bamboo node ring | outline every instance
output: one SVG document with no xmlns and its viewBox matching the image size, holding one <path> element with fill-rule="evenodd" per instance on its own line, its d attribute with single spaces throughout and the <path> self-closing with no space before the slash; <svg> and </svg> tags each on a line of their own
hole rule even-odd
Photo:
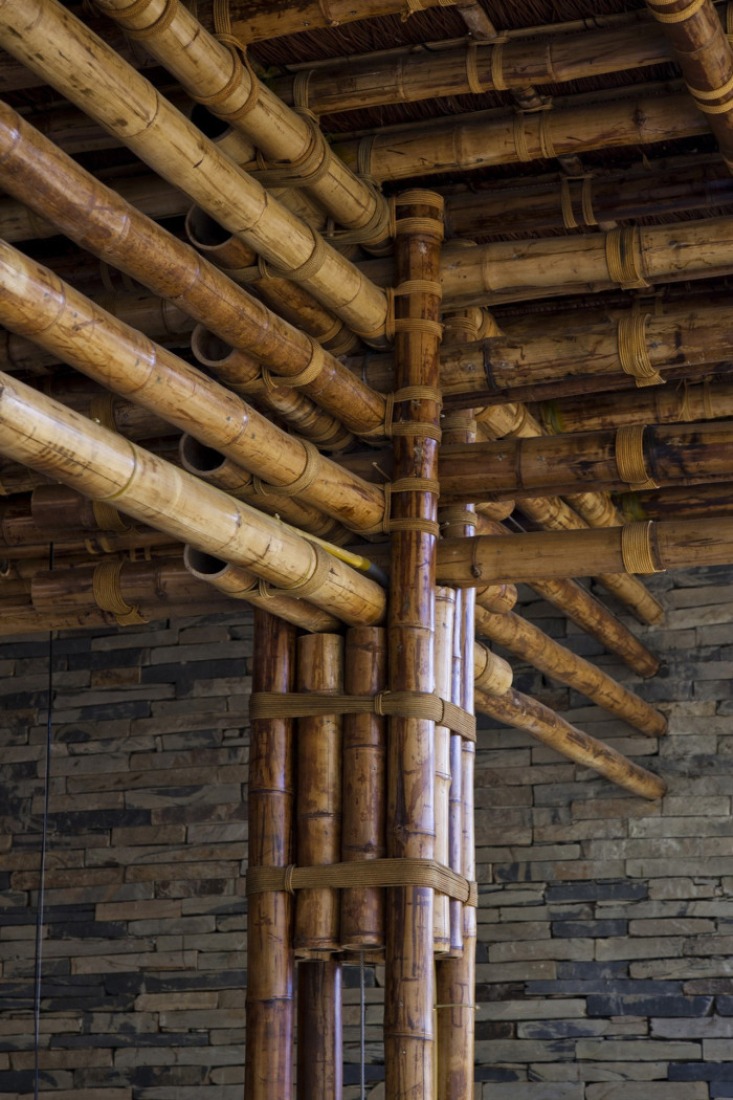
<svg viewBox="0 0 733 1100">
<path fill-rule="evenodd" d="M 122 595 L 120 585 L 120 576 L 124 562 L 118 559 L 99 563 L 95 568 L 92 580 L 93 593 L 95 601 L 100 609 L 113 614 L 120 625 L 146 624 L 149 620 L 142 616 L 138 607 L 128 604 Z"/>
<path fill-rule="evenodd" d="M 665 381 L 650 361 L 646 338 L 646 326 L 652 314 L 631 311 L 619 319 L 617 329 L 618 355 L 623 371 L 635 379 L 637 387 L 644 387 L 661 384 Z"/>
<path fill-rule="evenodd" d="M 616 432 L 615 441 L 615 456 L 619 476 L 622 481 L 638 489 L 659 487 L 650 475 L 646 465 L 646 458 L 643 445 L 643 438 L 646 426 L 642 424 L 633 424 L 619 427 Z"/>
<path fill-rule="evenodd" d="M 656 565 L 652 542 L 653 521 L 642 521 L 624 525 L 621 529 L 621 554 L 624 568 L 627 573 L 643 574 L 647 575 L 667 571 Z"/>
</svg>

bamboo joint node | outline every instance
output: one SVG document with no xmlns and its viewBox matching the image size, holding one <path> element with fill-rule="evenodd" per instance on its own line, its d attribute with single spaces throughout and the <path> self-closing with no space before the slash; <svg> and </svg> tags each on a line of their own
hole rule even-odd
<svg viewBox="0 0 733 1100">
<path fill-rule="evenodd" d="M 621 532 L 621 554 L 624 567 L 627 573 L 631 573 L 647 575 L 666 571 L 657 566 L 654 555 L 652 541 L 652 535 L 653 521 L 643 521 L 629 524 L 622 527 Z"/>
</svg>

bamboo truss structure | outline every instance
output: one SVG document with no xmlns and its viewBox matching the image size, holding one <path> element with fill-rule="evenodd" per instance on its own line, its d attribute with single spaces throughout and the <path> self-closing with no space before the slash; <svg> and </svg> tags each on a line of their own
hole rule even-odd
<svg viewBox="0 0 733 1100">
<path fill-rule="evenodd" d="M 477 714 L 515 728 L 639 798 L 660 799 L 666 781 L 516 688 L 513 670 L 527 666 L 582 693 L 626 729 L 663 737 L 666 718 L 636 689 L 545 633 L 528 616 L 524 583 L 645 680 L 660 670 L 655 631 L 665 614 L 657 572 L 733 562 L 733 311 L 728 303 L 733 266 L 733 52 L 722 19 L 730 10 L 707 0 L 650 0 L 645 6 L 554 4 L 555 22 L 536 27 L 531 4 L 505 5 L 507 26 L 497 27 L 484 0 L 229 0 L 99 0 L 94 10 L 53 0 L 0 0 L 0 553 L 0 637 L 56 629 L 134 628 L 159 619 L 254 608 L 255 643 L 250 725 L 246 1100 L 342 1097 L 343 963 L 385 967 L 384 1066 L 386 1100 L 473 1100 L 477 882 L 473 823 L 475 764 L 483 744 Z"/>
</svg>

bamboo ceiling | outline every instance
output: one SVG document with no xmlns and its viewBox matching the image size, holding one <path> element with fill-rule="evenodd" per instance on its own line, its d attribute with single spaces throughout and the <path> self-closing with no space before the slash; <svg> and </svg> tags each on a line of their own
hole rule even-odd
<svg viewBox="0 0 733 1100">
<path fill-rule="evenodd" d="M 664 716 L 598 668 L 563 648 L 514 611 L 517 582 L 527 583 L 642 676 L 654 676 L 660 659 L 617 615 L 628 613 L 647 626 L 663 623 L 664 608 L 644 584 L 644 574 L 733 561 L 733 5 L 709 0 L 0 0 L 0 633 L 120 624 L 241 607 L 241 599 L 291 622 L 314 637 L 354 628 L 356 651 L 384 662 L 380 623 L 389 622 L 389 673 L 354 672 L 350 692 L 451 697 L 451 680 L 429 667 L 440 629 L 475 679 L 476 707 L 645 797 L 659 797 L 662 781 L 510 687 L 515 657 L 585 695 L 651 737 L 665 733 Z M 452 753 L 461 736 L 442 713 L 393 713 L 395 768 L 429 769 L 448 806 Z M 431 827 L 418 793 L 389 859 L 435 860 L 470 877 L 471 857 L 420 839 Z M 299 692 L 334 694 L 340 658 L 323 642 L 305 640 Z M 361 904 L 378 920 L 378 882 L 354 892 L 342 915 L 354 943 L 378 944 L 357 918 Z M 315 953 L 339 944 L 328 915 L 335 889 L 303 889 L 318 900 L 323 939 L 306 930 L 300 947 Z M 423 727 L 436 732 L 438 767 L 411 753 Z M 265 660 L 260 691 L 293 691 Z M 457 897 L 445 897 L 444 950 L 450 954 Z M 320 746 L 324 717 L 301 717 Z M 411 1095 L 415 1081 L 392 1080 L 394 1096 Z M 406 1045 L 397 1009 L 386 1030 Z M 407 886 L 399 920 L 415 919 Z M 451 704 L 471 710 L 472 685 Z M 314 863 L 337 862 L 338 851 L 310 855 Z M 444 976 L 444 1000 L 461 976 Z"/>
</svg>

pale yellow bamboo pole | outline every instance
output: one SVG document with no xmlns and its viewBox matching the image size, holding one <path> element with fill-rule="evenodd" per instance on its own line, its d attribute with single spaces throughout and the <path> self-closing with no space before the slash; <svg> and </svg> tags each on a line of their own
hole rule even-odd
<svg viewBox="0 0 733 1100">
<path fill-rule="evenodd" d="M 232 346 L 250 351 L 272 370 L 289 377 L 300 376 L 295 383 L 309 393 L 314 382 L 318 383 L 320 405 L 341 416 L 349 429 L 366 434 L 383 430 L 386 399 L 352 376 L 342 364 L 313 341 L 267 309 L 181 241 L 142 214 L 46 140 L 10 108 L 0 102 L 0 179 L 5 190 L 30 204 L 36 213 L 52 217 L 55 225 L 71 239 L 182 308 Z M 321 372 L 329 383 L 325 388 Z M 322 361 L 323 373 L 317 369 Z"/>
<path fill-rule="evenodd" d="M 374 178 L 383 181 L 526 162 L 575 154 L 595 149 L 651 144 L 707 133 L 706 121 L 687 95 L 647 95 L 611 102 L 590 102 L 533 113 L 479 113 L 374 130 L 363 137 L 335 142 L 333 149 L 352 168 L 358 164 Z"/>
<path fill-rule="evenodd" d="M 385 613 L 385 596 L 377 584 L 306 541 L 291 530 L 103 428 L 39 394 L 9 376 L 0 373 L 0 452 L 76 488 L 93 499 L 112 502 L 126 513 L 208 553 L 248 568 L 271 584 L 305 598 L 350 624 L 377 623 Z"/>
<path fill-rule="evenodd" d="M 507 724 L 526 731 L 567 758 L 584 767 L 590 768 L 619 786 L 647 799 L 658 799 L 666 792 L 667 786 L 663 779 L 630 761 L 616 750 L 576 728 L 549 708 L 514 689 L 510 689 L 504 696 L 492 696 L 476 690 L 476 710 Z"/>
<path fill-rule="evenodd" d="M 339 224 L 358 232 L 367 246 L 383 243 L 388 239 L 389 221 L 386 201 L 374 187 L 370 187 L 334 156 L 318 130 L 303 114 L 292 110 L 243 63 L 239 53 L 209 33 L 192 12 L 177 0 L 152 0 L 143 9 L 133 0 L 98 0 L 97 6 L 135 37 L 139 35 L 146 50 L 165 66 L 191 96 L 252 141 L 256 147 L 286 177 L 299 179 L 307 192 L 320 202 Z"/>
<path fill-rule="evenodd" d="M 304 282 L 315 296 L 351 326 L 378 342 L 383 337 L 387 312 L 386 297 L 316 233 L 269 196 L 261 185 L 237 167 L 159 94 L 152 85 L 55 0 L 2 0 L 0 7 L 0 43 L 26 65 L 38 72 L 85 112 L 122 138 L 127 146 L 166 179 L 185 190 L 223 226 L 238 235 L 273 264 Z"/>
<path fill-rule="evenodd" d="M 679 65 L 693 101 L 706 118 L 729 170 L 733 170 L 733 53 L 718 13 L 711 0 L 693 4 L 688 0 L 647 0 L 647 9 L 664 32 L 673 56 Z"/>
<path fill-rule="evenodd" d="M 471 540 L 443 539 L 438 549 L 437 577 L 440 583 L 466 587 L 482 581 L 491 583 L 512 577 L 517 581 L 533 582 L 537 578 L 582 576 L 590 561 L 603 571 L 640 573 L 727 563 L 733 555 L 733 520 L 717 518 L 627 524 L 618 528 L 589 529 L 581 531 L 528 533 L 499 539 L 480 537 Z"/>
<path fill-rule="evenodd" d="M 136 400 L 204 443 L 215 448 L 269 482 L 299 494 L 303 500 L 333 515 L 369 528 L 380 521 L 383 510 L 382 491 L 350 476 L 314 448 L 283 431 L 229 390 L 105 312 L 52 273 L 0 241 L 0 320 L 13 330 L 27 334 L 84 373 L 125 396 L 134 394 Z"/>
<path fill-rule="evenodd" d="M 510 37 L 498 44 L 471 39 L 460 45 L 421 49 L 413 45 L 385 53 L 365 54 L 304 66 L 298 70 L 297 88 L 306 87 L 306 105 L 316 113 L 331 113 L 392 103 L 411 102 L 438 97 L 525 88 L 530 84 L 558 84 L 577 79 L 642 68 L 671 61 L 671 52 L 662 30 L 647 22 L 643 27 L 593 28 L 571 34 L 527 40 Z M 275 78 L 272 90 L 287 103 L 292 103 L 297 78 L 290 74 Z"/>
</svg>

